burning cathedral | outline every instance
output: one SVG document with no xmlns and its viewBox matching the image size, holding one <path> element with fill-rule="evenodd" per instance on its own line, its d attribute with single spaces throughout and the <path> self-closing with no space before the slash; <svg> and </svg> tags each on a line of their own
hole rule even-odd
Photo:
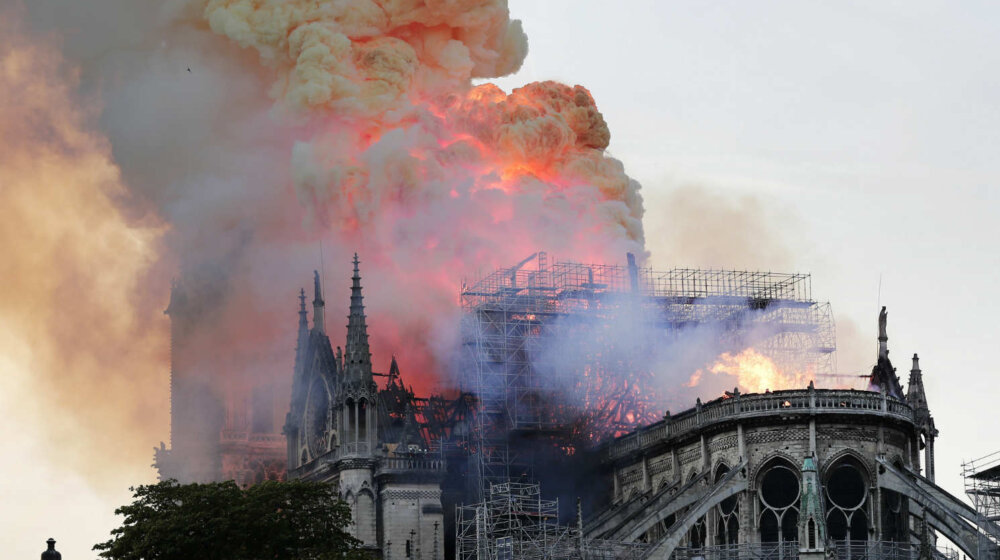
<svg viewBox="0 0 1000 560">
<path fill-rule="evenodd" d="M 462 287 L 460 385 L 446 395 L 422 397 L 405 385 L 394 356 L 383 374 L 372 364 L 359 258 L 354 257 L 344 346 L 331 343 L 319 274 L 314 275 L 311 324 L 304 291 L 300 292 L 295 359 L 282 430 L 252 414 L 247 432 L 235 438 L 219 405 L 204 402 L 205 415 L 174 418 L 172 445 L 156 451 L 160 476 L 191 480 L 235 479 L 242 484 L 289 477 L 333 483 L 352 509 L 353 532 L 376 557 L 438 559 L 795 558 L 941 559 L 940 535 L 971 558 L 995 558 L 1000 526 L 935 484 L 935 426 L 916 353 L 905 390 L 889 358 L 886 310 L 879 315 L 878 352 L 865 390 L 818 388 L 813 380 L 831 380 L 835 345 L 829 305 L 813 301 L 807 275 L 678 269 L 662 273 L 637 266 L 630 254 L 626 266 L 552 262 L 544 252 Z M 688 345 L 710 336 L 714 353 L 757 348 L 784 371 L 805 370 L 810 378 L 769 379 L 773 387 L 725 391 L 722 396 L 677 413 L 659 409 L 656 349 Z M 185 298 L 176 290 L 169 311 L 174 328 L 173 401 L 207 398 L 183 373 Z M 573 351 L 553 353 L 562 344 Z"/>
</svg>

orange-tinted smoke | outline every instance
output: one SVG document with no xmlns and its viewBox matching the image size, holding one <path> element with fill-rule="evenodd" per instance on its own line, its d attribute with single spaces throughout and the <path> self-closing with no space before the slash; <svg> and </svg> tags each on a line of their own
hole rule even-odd
<svg viewBox="0 0 1000 560">
<path fill-rule="evenodd" d="M 149 273 L 158 262 L 162 225 L 154 223 L 130 224 L 119 212 L 114 201 L 126 194 L 106 140 L 90 126 L 95 113 L 76 96 L 77 69 L 65 63 L 54 44 L 18 28 L 18 11 L 0 11 L 0 167 L 0 248 L 3 270 L 0 294 L 0 355 L 5 356 L 2 385 L 6 401 L 16 403 L 13 410 L 4 410 L 8 429 L 29 424 L 46 438 L 39 444 L 56 464 L 68 466 L 105 488 L 121 488 L 123 479 L 133 483 L 151 479 L 147 466 L 152 445 L 166 436 L 167 325 L 161 313 L 165 303 L 166 279 Z M 18 461 L 19 451 L 7 449 L 6 461 Z"/>
<path fill-rule="evenodd" d="M 590 262 L 621 262 L 627 250 L 645 256 L 639 186 L 625 174 L 621 163 L 604 155 L 611 133 L 588 90 L 552 82 L 532 83 L 508 94 L 489 84 L 474 87 L 471 79 L 500 76 L 518 70 L 528 50 L 520 23 L 510 19 L 505 0 L 396 0 L 347 2 L 211 0 L 196 4 L 213 31 L 257 52 L 262 67 L 273 73 L 274 115 L 301 128 L 291 153 L 291 178 L 308 227 L 320 231 L 339 268 L 327 276 L 333 287 L 347 279 L 343 265 L 354 250 L 361 254 L 375 360 L 396 352 L 407 379 L 424 389 L 443 380 L 456 334 L 457 294 L 462 281 L 517 262 L 540 249 L 561 258 Z M 326 301 L 339 303 L 333 290 Z"/>
</svg>

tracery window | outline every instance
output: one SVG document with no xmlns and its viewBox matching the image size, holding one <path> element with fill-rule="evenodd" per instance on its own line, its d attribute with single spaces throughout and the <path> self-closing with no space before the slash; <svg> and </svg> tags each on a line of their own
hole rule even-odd
<svg viewBox="0 0 1000 560">
<path fill-rule="evenodd" d="M 784 460 L 774 460 L 763 472 L 759 479 L 758 494 L 760 509 L 759 526 L 761 542 L 781 544 L 797 540 L 798 527 L 799 479 L 797 470 Z"/>
<path fill-rule="evenodd" d="M 835 540 L 867 540 L 869 536 L 869 490 L 865 468 L 855 459 L 848 457 L 837 462 L 827 472 L 824 486 L 826 495 L 828 535 Z"/>
<path fill-rule="evenodd" d="M 706 521 L 706 517 L 702 515 L 692 526 L 688 533 L 688 546 L 695 548 L 700 548 L 706 546 L 706 538 L 707 532 Z M 698 475 L 697 471 L 692 470 L 688 478 L 688 483 Z"/>
<path fill-rule="evenodd" d="M 887 540 L 906 543 L 909 539 L 908 516 L 908 501 L 905 496 L 891 490 L 883 488 L 881 492 L 882 499 L 880 509 L 882 513 L 882 540 Z M 898 458 L 892 462 L 899 471 L 904 469 L 902 462 Z"/>
<path fill-rule="evenodd" d="M 716 527 L 715 544 L 719 545 L 730 544 L 738 544 L 739 527 L 738 510 L 738 496 L 733 495 L 722 501 L 716 508 Z M 715 482 L 717 482 L 727 475 L 730 469 L 726 464 L 721 464 L 716 468 L 715 477 Z"/>
</svg>

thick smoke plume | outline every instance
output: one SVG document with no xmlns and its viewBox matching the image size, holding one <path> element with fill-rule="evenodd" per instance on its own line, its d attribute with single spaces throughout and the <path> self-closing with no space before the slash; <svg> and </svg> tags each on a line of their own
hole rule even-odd
<svg viewBox="0 0 1000 560">
<path fill-rule="evenodd" d="M 376 365 L 386 369 L 391 353 L 397 354 L 405 377 L 423 393 L 448 380 L 443 374 L 457 333 L 457 295 L 462 279 L 514 263 L 542 248 L 561 260 L 620 263 L 627 250 L 646 258 L 639 187 L 605 151 L 611 134 L 590 93 L 583 87 L 542 81 L 508 92 L 472 81 L 515 72 L 527 53 L 527 39 L 502 0 L 335 2 L 256 0 L 168 2 L 156 5 L 118 0 L 87 2 L 36 0 L 3 21 L 27 20 L 34 33 L 3 29 L 4 149 L 0 154 L 10 286 L 2 294 L 5 344 L 32 348 L 21 370 L 30 373 L 32 391 L 49 391 L 60 417 L 41 423 L 92 479 L 117 479 L 107 465 L 148 465 L 149 446 L 166 439 L 167 331 L 162 311 L 168 306 L 171 279 L 186 291 L 196 313 L 192 351 L 202 358 L 193 373 L 211 378 L 219 397 L 237 410 L 249 387 L 269 383 L 277 392 L 275 425 L 280 426 L 290 379 L 298 286 L 308 285 L 313 268 L 323 271 L 329 332 L 335 345 L 343 333 L 351 253 L 360 253 Z M 69 61 L 61 61 L 53 45 L 60 42 Z"/>
<path fill-rule="evenodd" d="M 708 319 L 698 324 L 684 327 L 665 327 L 664 323 L 683 324 L 683 315 L 674 316 L 654 301 L 630 294 L 620 294 L 613 298 L 606 298 L 595 310 L 581 310 L 558 318 L 546 327 L 540 352 L 532 358 L 538 390 L 554 396 L 554 404 L 568 406 L 570 420 L 579 414 L 579 422 L 593 439 L 616 435 L 659 420 L 667 409 L 676 412 L 692 407 L 697 398 L 714 399 L 736 389 L 745 393 L 806 387 L 815 377 L 815 363 L 779 363 L 754 348 L 775 334 L 766 319 L 758 321 L 754 310 L 746 309 L 741 328 L 735 329 L 730 321 Z"/>
<path fill-rule="evenodd" d="M 472 81 L 516 72 L 527 54 L 527 39 L 502 0 L 385 0 L 379 1 L 177 0 L 153 4 L 122 0 L 33 0 L 21 9 L 0 12 L 0 133 L 0 197 L 6 214 L 0 225 L 7 283 L 0 296 L 5 394 L 14 395 L 20 424 L 36 426 L 48 441 L 47 451 L 103 487 L 124 486 L 149 476 L 150 446 L 167 438 L 168 329 L 165 316 L 172 279 L 186 293 L 193 312 L 189 349 L 196 361 L 189 373 L 206 378 L 237 424 L 250 387 L 273 386 L 277 429 L 283 419 L 292 368 L 298 287 L 309 284 L 313 268 L 323 271 L 328 330 L 335 345 L 344 334 L 350 254 L 360 253 L 376 368 L 387 368 L 390 354 L 397 353 L 406 381 L 423 393 L 453 381 L 446 376 L 458 324 L 457 294 L 462 281 L 544 249 L 560 260 L 620 263 L 628 250 L 646 259 L 639 186 L 606 151 L 611 134 L 590 93 L 583 87 L 542 81 L 508 92 Z M 685 343 L 661 348 L 646 370 L 686 401 L 688 376 L 719 354 L 710 333 L 692 333 Z M 720 224 L 732 222 L 718 207 L 680 196 L 663 222 L 679 224 L 678 240 L 714 216 Z M 632 317 L 621 317 L 622 331 L 636 334 L 618 350 L 634 362 L 637 344 L 658 344 Z M 671 264 L 696 264 L 689 242 L 669 246 Z M 705 375 L 709 395 L 733 386 L 731 375 Z M 550 359 L 574 355 L 572 341 L 555 341 Z"/>
<path fill-rule="evenodd" d="M 260 69 L 270 76 L 269 93 L 276 103 L 269 114 L 294 130 L 289 169 L 304 224 L 283 222 L 287 228 L 304 232 L 312 252 L 295 270 L 299 276 L 275 285 L 302 282 L 302 270 L 317 263 L 321 242 L 328 262 L 337 264 L 326 273 L 327 286 L 346 282 L 345 263 L 353 250 L 361 253 L 376 357 L 398 353 L 409 378 L 426 389 L 438 379 L 455 326 L 456 296 L 462 276 L 521 259 L 541 246 L 566 257 L 594 260 L 620 259 L 627 249 L 643 254 L 642 207 L 637 184 L 625 175 L 621 164 L 603 154 L 611 134 L 588 91 L 552 82 L 531 84 L 507 94 L 492 85 L 472 86 L 472 78 L 500 76 L 517 70 L 528 48 L 519 22 L 510 21 L 505 1 L 344 3 L 211 1 L 198 10 L 213 31 L 258 54 Z M 335 290 L 325 299 L 341 307 Z M 269 241 L 256 234 L 252 246 Z"/>
<path fill-rule="evenodd" d="M 105 137 L 90 130 L 96 109 L 77 97 L 78 72 L 64 61 L 52 42 L 36 41 L 17 23 L 20 13 L 7 10 L 0 12 L 0 130 L 4 145 L 0 151 L 0 245 L 3 255 L 3 287 L 0 294 L 0 352 L 5 358 L 2 373 L 5 394 L 18 396 L 10 428 L 16 430 L 19 422 L 51 427 L 44 452 L 61 458 L 107 489 L 110 477 L 144 474 L 150 447 L 141 440 L 156 436 L 166 421 L 162 392 L 166 377 L 167 338 L 159 307 L 168 282 L 148 273 L 157 269 L 163 225 L 156 220 L 134 223 L 123 216 L 115 202 L 127 193 Z M 89 460 L 97 456 L 114 457 L 113 462 Z"/>
</svg>

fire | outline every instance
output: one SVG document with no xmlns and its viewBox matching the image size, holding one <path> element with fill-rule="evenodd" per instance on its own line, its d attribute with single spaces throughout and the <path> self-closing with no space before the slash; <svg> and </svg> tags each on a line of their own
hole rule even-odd
<svg viewBox="0 0 1000 560">
<path fill-rule="evenodd" d="M 503 76 L 519 69 L 528 49 L 519 21 L 511 20 L 505 0 L 399 3 L 286 1 L 203 0 L 201 14 L 212 31 L 258 53 L 261 69 L 272 76 L 275 113 L 292 121 L 308 121 L 291 150 L 292 183 L 306 223 L 340 259 L 359 251 L 367 283 L 374 355 L 396 353 L 420 392 L 439 382 L 449 350 L 437 340 L 453 321 L 459 277 L 514 262 L 540 249 L 583 262 L 616 262 L 628 251 L 645 256 L 640 187 L 625 174 L 623 166 L 605 154 L 611 134 L 588 89 L 549 81 L 529 84 L 508 93 L 492 84 L 473 85 L 472 79 Z"/>
<path fill-rule="evenodd" d="M 811 373 L 796 371 L 783 371 L 768 357 L 751 348 L 747 348 L 735 355 L 727 352 L 720 355 L 716 362 L 705 370 L 698 369 L 690 378 L 687 387 L 697 387 L 706 373 L 717 375 L 727 375 L 736 378 L 739 388 L 744 392 L 757 393 L 772 390 L 780 390 L 801 388 L 807 385 L 812 378 Z"/>
</svg>

